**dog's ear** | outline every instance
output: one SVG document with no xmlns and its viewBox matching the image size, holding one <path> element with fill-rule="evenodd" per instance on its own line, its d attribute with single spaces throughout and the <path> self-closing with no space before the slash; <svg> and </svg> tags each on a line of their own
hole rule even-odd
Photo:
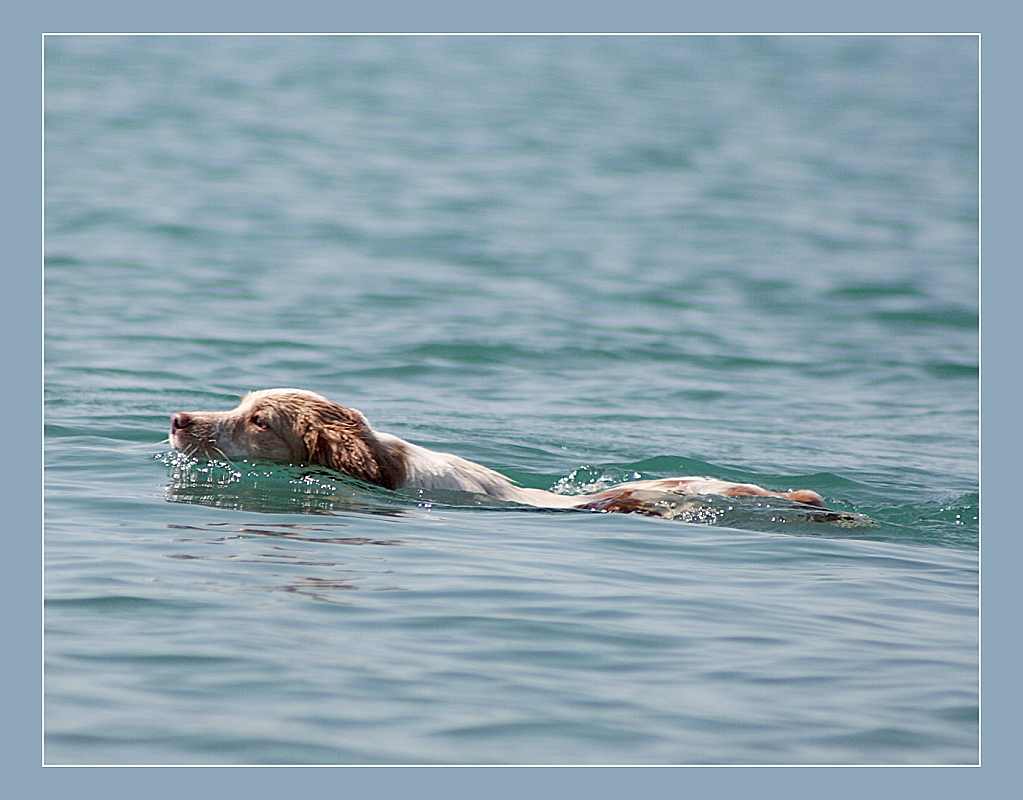
<svg viewBox="0 0 1023 800">
<path fill-rule="evenodd" d="M 384 485 L 381 475 L 381 468 L 372 441 L 372 434 L 366 421 L 360 412 L 332 403 L 316 403 L 308 408 L 302 416 L 302 437 L 311 462 L 346 473 L 360 480 L 378 485 Z"/>
</svg>

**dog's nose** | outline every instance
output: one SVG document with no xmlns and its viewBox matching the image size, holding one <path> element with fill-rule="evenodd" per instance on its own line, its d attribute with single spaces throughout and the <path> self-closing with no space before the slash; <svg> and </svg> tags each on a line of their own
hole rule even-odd
<svg viewBox="0 0 1023 800">
<path fill-rule="evenodd" d="M 172 414 L 171 419 L 171 430 L 174 431 L 189 427 L 194 420 L 190 414 L 183 412 Z"/>
</svg>

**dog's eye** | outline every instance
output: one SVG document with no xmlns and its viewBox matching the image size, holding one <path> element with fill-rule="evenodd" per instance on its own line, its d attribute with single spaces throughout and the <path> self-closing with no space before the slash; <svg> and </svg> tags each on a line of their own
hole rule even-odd
<svg viewBox="0 0 1023 800">
<path fill-rule="evenodd" d="M 265 429 L 269 427 L 269 424 L 265 417 L 258 414 L 254 414 L 250 420 L 255 426 L 261 429 Z"/>
</svg>

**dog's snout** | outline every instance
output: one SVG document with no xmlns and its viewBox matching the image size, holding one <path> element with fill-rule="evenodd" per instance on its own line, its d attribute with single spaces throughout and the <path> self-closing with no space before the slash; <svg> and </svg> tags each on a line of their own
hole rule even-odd
<svg viewBox="0 0 1023 800">
<path fill-rule="evenodd" d="M 193 419 L 191 415 L 185 412 L 179 412 L 171 415 L 171 427 L 172 431 L 175 431 L 189 427 L 192 423 Z"/>
</svg>

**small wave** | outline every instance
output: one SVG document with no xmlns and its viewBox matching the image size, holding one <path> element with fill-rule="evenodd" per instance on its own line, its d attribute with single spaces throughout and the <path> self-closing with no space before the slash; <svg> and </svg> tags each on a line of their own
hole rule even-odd
<svg viewBox="0 0 1023 800">
<path fill-rule="evenodd" d="M 879 487 L 827 473 L 800 476 L 756 474 L 690 459 L 660 456 L 635 462 L 606 465 L 582 465 L 563 475 L 512 474 L 521 484 L 568 496 L 592 494 L 628 481 L 684 474 L 704 474 L 781 489 L 810 487 L 824 495 L 828 508 L 817 508 L 774 497 L 687 496 L 671 492 L 646 492 L 639 496 L 635 514 L 689 524 L 719 526 L 745 530 L 820 535 L 854 535 L 889 541 L 929 543 L 959 547 L 976 547 L 979 536 L 979 496 L 975 493 L 930 497 L 911 496 L 890 487 Z M 412 490 L 393 492 L 316 465 L 292 465 L 196 458 L 171 449 L 154 457 L 168 468 L 169 481 L 164 490 L 167 501 L 266 513 L 403 515 L 440 508 L 497 511 L 546 511 L 468 492 Z M 599 512 L 605 509 L 593 507 L 567 513 Z"/>
<path fill-rule="evenodd" d="M 642 479 L 642 472 L 625 468 L 601 468 L 588 465 L 584 465 L 572 471 L 566 476 L 559 479 L 550 489 L 553 493 L 564 495 L 573 495 L 595 493 L 624 482 Z"/>
<path fill-rule="evenodd" d="M 318 466 L 302 466 L 264 463 L 246 460 L 234 461 L 198 458 L 173 450 L 154 457 L 167 466 L 170 481 L 165 488 L 165 496 L 168 501 L 267 513 L 296 513 L 327 514 L 352 510 L 374 514 L 399 514 L 405 505 L 390 492 Z"/>
<path fill-rule="evenodd" d="M 322 467 L 198 458 L 174 450 L 154 456 L 168 468 L 170 480 L 164 491 L 169 501 L 256 512 L 326 514 L 351 512 L 373 514 L 398 515 L 414 510 L 436 508 L 511 511 L 550 511 L 506 502 L 469 492 L 413 489 L 394 493 Z M 633 513 L 691 524 L 716 525 L 763 531 L 793 530 L 802 526 L 820 527 L 821 522 L 842 528 L 872 527 L 874 521 L 854 511 L 823 509 L 773 497 L 739 497 L 693 496 L 667 491 L 646 491 L 632 495 L 637 502 Z M 567 496 L 588 494 L 651 475 L 644 468 L 665 465 L 670 459 L 653 459 L 633 465 L 601 467 L 585 465 L 556 480 L 549 490 Z M 597 505 L 575 513 L 604 512 Z"/>
</svg>

